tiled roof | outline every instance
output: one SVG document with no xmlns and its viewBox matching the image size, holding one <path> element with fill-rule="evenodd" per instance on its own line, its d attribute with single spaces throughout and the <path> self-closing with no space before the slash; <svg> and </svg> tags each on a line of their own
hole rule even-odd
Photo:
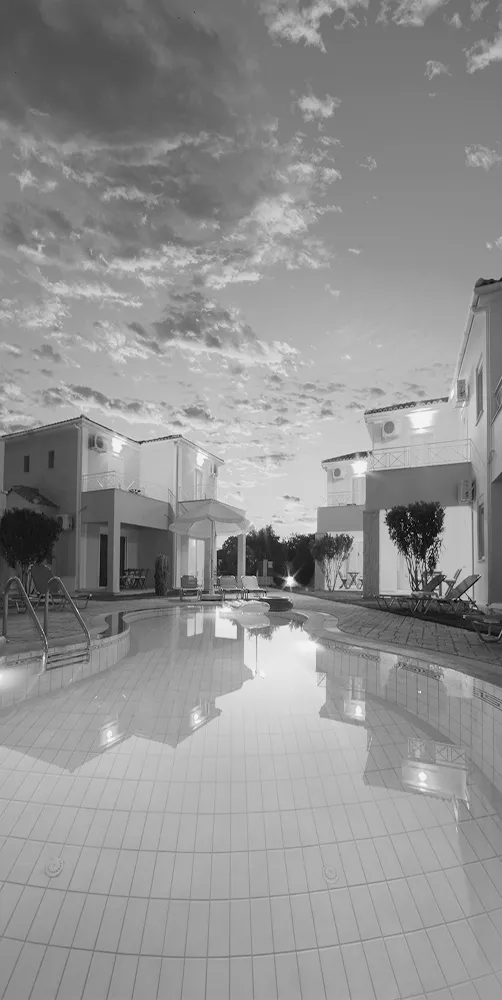
<svg viewBox="0 0 502 1000">
<path fill-rule="evenodd" d="M 417 408 L 442 402 L 448 402 L 450 397 L 446 396 L 432 399 L 413 401 L 391 405 L 373 409 L 365 410 L 364 416 L 372 414 L 380 413 L 399 410 Z"/>
<path fill-rule="evenodd" d="M 371 453 L 371 451 L 358 451 L 360 452 L 355 452 L 337 456 L 325 460 L 320 464 L 324 465 L 333 462 L 337 462 L 346 461 L 368 457 Z"/>
<path fill-rule="evenodd" d="M 8 493 L 15 493 L 24 499 L 36 506 L 42 506 L 52 508 L 59 509 L 59 505 L 50 500 L 42 494 L 35 488 L 23 485 L 10 487 Z"/>
<path fill-rule="evenodd" d="M 142 445 L 152 441 L 173 440 L 181 440 L 199 450 L 207 455 L 211 458 L 223 465 L 224 461 L 220 458 L 214 455 L 202 446 L 198 445 L 179 434 L 175 434 L 167 435 L 156 438 L 141 440 L 133 439 L 129 437 L 121 432 L 117 432 L 105 425 L 81 415 L 80 416 L 61 421 L 39 426 L 29 427 L 23 430 L 6 434 L 0 435 L 0 440 L 9 440 L 13 439 L 58 427 L 75 425 L 81 422 L 85 421 L 108 432 L 126 440 L 132 443 Z"/>
</svg>

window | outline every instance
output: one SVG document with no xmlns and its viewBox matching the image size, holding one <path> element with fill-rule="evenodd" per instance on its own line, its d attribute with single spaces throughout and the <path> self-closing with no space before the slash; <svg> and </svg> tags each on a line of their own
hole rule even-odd
<svg viewBox="0 0 502 1000">
<path fill-rule="evenodd" d="M 30 471 L 30 456 L 25 454 L 24 459 L 24 472 L 27 473 Z"/>
<path fill-rule="evenodd" d="M 484 502 L 479 502 L 477 508 L 477 536 L 478 558 L 480 560 L 484 559 L 485 555 L 485 527 L 484 506 Z"/>
<path fill-rule="evenodd" d="M 476 419 L 479 420 L 484 410 L 483 399 L 483 368 L 481 364 L 476 368 Z"/>
<path fill-rule="evenodd" d="M 48 468 L 50 469 L 54 469 L 55 459 L 55 451 L 51 449 L 48 453 Z"/>
</svg>

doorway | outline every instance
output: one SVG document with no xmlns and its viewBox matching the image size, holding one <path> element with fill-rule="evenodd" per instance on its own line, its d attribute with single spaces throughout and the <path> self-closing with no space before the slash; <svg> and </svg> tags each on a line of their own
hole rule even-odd
<svg viewBox="0 0 502 1000">
<path fill-rule="evenodd" d="M 99 587 L 106 587 L 108 582 L 108 577 L 107 573 L 108 565 L 108 533 L 100 533 L 99 548 Z"/>
<path fill-rule="evenodd" d="M 126 568 L 126 564 L 127 560 L 126 558 L 127 554 L 127 539 L 125 535 L 120 535 L 120 576 L 122 577 Z"/>
</svg>

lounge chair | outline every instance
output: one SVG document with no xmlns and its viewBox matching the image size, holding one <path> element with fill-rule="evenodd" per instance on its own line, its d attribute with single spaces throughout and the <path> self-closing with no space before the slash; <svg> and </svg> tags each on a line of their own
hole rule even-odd
<svg viewBox="0 0 502 1000">
<path fill-rule="evenodd" d="M 221 594 L 223 602 L 225 599 L 225 595 L 228 593 L 243 596 L 244 592 L 244 587 L 239 587 L 235 576 L 225 575 L 220 577 L 220 582 L 216 590 Z"/>
<path fill-rule="evenodd" d="M 465 614 L 465 611 L 479 612 L 478 606 L 474 600 L 467 595 L 467 591 L 472 588 L 477 581 L 481 578 L 479 574 L 474 574 L 467 577 L 458 585 L 451 590 L 448 596 L 442 598 L 432 593 L 424 593 L 419 596 L 415 607 L 415 611 L 426 615 L 431 608 L 435 611 L 441 612 L 442 611 L 455 615 Z"/>
<path fill-rule="evenodd" d="M 49 566 L 42 564 L 30 566 L 30 576 L 34 589 L 29 594 L 30 602 L 35 609 L 44 603 L 47 590 L 51 578 L 55 576 L 53 569 Z M 66 596 L 63 591 L 58 590 L 58 585 L 54 582 L 49 593 L 49 605 L 60 611 L 64 610 L 69 604 Z M 91 597 L 90 593 L 83 592 L 78 594 L 70 594 L 71 599 L 77 607 L 81 601 L 80 607 L 85 609 Z M 26 607 L 23 602 L 18 608 L 18 611 L 27 611 Z"/>
<path fill-rule="evenodd" d="M 180 598 L 181 601 L 185 595 L 196 594 L 197 598 L 200 599 L 203 589 L 199 584 L 195 576 L 185 575 L 181 577 Z"/>
<path fill-rule="evenodd" d="M 249 599 L 249 595 L 256 595 L 261 594 L 266 596 L 267 592 L 266 588 L 260 587 L 256 576 L 244 575 L 240 578 L 245 599 Z"/>
<path fill-rule="evenodd" d="M 376 595 L 376 600 L 380 609 L 389 611 L 393 610 L 396 606 L 401 609 L 411 609 L 416 602 L 417 598 L 423 593 L 431 594 L 438 588 L 445 578 L 444 574 L 438 573 L 431 577 L 429 582 L 417 591 L 407 595 L 401 594 L 384 594 Z"/>
</svg>

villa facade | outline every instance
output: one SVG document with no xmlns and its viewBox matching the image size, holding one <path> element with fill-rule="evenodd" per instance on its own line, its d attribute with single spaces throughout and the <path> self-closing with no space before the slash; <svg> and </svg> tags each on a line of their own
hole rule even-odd
<svg viewBox="0 0 502 1000">
<path fill-rule="evenodd" d="M 0 508 L 28 507 L 61 519 L 63 530 L 55 547 L 53 567 L 69 590 L 85 590 L 102 594 L 120 594 L 120 576 L 125 568 L 149 569 L 146 589 L 152 589 L 155 557 L 160 553 L 168 555 L 172 587 L 179 587 L 182 574 L 194 574 L 205 588 L 209 587 L 209 558 L 205 541 L 178 537 L 168 528 L 191 500 L 217 499 L 218 470 L 223 461 L 180 435 L 171 435 L 150 440 L 135 441 L 83 416 L 66 421 L 5 435 L 0 440 L 0 477 Z M 13 573 L 0 558 L 0 585 Z"/>
<path fill-rule="evenodd" d="M 413 401 L 366 411 L 364 415 L 369 441 L 366 450 L 335 457 L 321 463 L 327 477 L 327 505 L 318 509 L 316 534 L 348 532 L 355 536 L 353 563 L 345 568 L 359 570 L 362 549 L 364 596 L 389 592 L 408 592 L 409 584 L 405 562 L 391 542 L 384 518 L 389 508 L 417 500 L 438 501 L 445 507 L 445 525 L 439 567 L 449 578 L 460 568 L 460 578 L 475 572 L 480 578 L 473 591 L 479 603 L 502 604 L 502 565 L 498 555 L 502 550 L 502 281 L 477 282 L 456 364 L 451 394 L 437 399 Z M 316 569 L 316 586 L 323 586 L 322 574 Z"/>
</svg>

